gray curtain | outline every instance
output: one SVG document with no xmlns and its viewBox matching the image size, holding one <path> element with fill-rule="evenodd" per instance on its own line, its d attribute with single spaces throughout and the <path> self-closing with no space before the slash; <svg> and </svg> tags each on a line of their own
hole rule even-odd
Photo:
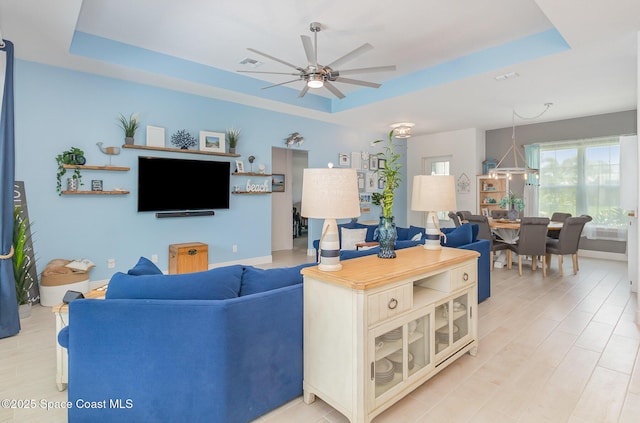
<svg viewBox="0 0 640 423">
<path fill-rule="evenodd" d="M 0 193 L 1 197 L 0 202 L 1 213 L 0 218 L 0 256 L 8 258 L 0 259 L 0 338 L 14 335 L 20 331 L 20 326 L 12 261 L 10 257 L 12 249 L 13 227 L 13 203 L 15 158 L 14 153 L 14 115 L 13 92 L 13 44 L 5 40 L 4 45 L 0 50 L 0 92 L 2 100 L 0 114 Z"/>
</svg>

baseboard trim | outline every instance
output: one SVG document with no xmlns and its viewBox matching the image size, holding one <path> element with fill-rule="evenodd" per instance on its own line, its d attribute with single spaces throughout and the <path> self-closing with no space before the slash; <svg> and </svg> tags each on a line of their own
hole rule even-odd
<svg viewBox="0 0 640 423">
<path fill-rule="evenodd" d="M 616 253 L 600 251 L 580 249 L 578 252 L 578 256 L 581 257 L 593 258 L 627 262 L 628 258 L 626 254 L 620 253 Z"/>
</svg>

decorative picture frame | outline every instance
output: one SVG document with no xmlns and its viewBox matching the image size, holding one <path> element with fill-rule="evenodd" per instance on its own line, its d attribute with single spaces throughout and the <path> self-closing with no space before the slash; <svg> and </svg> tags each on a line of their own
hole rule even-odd
<svg viewBox="0 0 640 423">
<path fill-rule="evenodd" d="M 386 159 L 380 158 L 378 158 L 377 167 L 379 169 L 384 169 L 386 165 Z"/>
<path fill-rule="evenodd" d="M 489 212 L 488 208 L 482 208 L 481 210 L 482 216 L 489 217 Z"/>
<path fill-rule="evenodd" d="M 199 140 L 199 147 L 200 151 L 215 152 L 221 153 L 225 153 L 226 150 L 225 133 L 221 133 L 205 131 L 200 131 Z"/>
<path fill-rule="evenodd" d="M 351 165 L 351 157 L 349 153 L 339 153 L 339 166 L 347 166 L 347 167 Z"/>
<path fill-rule="evenodd" d="M 383 190 L 385 187 L 385 179 L 381 177 L 378 180 L 378 189 Z"/>
<path fill-rule="evenodd" d="M 157 127 L 148 125 L 146 128 L 146 145 L 150 147 L 165 147 L 165 128 L 161 127 Z"/>
<path fill-rule="evenodd" d="M 377 155 L 370 155 L 369 158 L 369 169 L 372 170 L 377 170 L 378 168 L 378 159 Z"/>
<path fill-rule="evenodd" d="M 272 192 L 285 192 L 285 175 L 283 174 L 272 174 Z"/>
<path fill-rule="evenodd" d="M 242 160 L 235 160 L 236 166 L 236 173 L 245 173 L 244 166 L 244 164 Z"/>
</svg>

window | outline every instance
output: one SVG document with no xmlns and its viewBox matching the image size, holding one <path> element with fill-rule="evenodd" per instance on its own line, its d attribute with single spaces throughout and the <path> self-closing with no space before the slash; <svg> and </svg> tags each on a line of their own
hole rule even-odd
<svg viewBox="0 0 640 423">
<path fill-rule="evenodd" d="M 592 139 L 538 144 L 540 148 L 540 168 L 539 215 L 549 217 L 555 212 L 568 212 L 575 216 L 586 214 L 594 219 L 584 230 L 588 238 L 601 239 L 622 240 L 626 239 L 626 216 L 620 208 L 620 146 L 618 136 Z"/>
<path fill-rule="evenodd" d="M 428 175 L 450 175 L 450 164 L 452 157 L 450 156 L 443 156 L 441 157 L 431 157 L 423 158 L 423 174 Z M 437 214 L 439 220 L 441 221 L 449 219 L 448 215 L 448 211 L 438 211 Z M 423 213 L 423 226 L 426 227 L 426 223 L 427 213 Z"/>
</svg>

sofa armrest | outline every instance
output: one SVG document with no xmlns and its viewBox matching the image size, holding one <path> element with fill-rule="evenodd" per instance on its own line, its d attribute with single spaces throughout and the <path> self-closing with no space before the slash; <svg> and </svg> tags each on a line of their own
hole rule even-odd
<svg viewBox="0 0 640 423">
<path fill-rule="evenodd" d="M 478 301 L 479 303 L 490 297 L 491 289 L 490 248 L 491 250 L 490 241 L 482 239 L 459 247 L 458 248 L 477 251 L 481 255 L 478 259 L 477 275 L 478 283 Z"/>
<path fill-rule="evenodd" d="M 69 328 L 70 327 L 66 326 L 64 328 L 59 331 L 57 338 L 58 344 L 64 348 L 68 349 L 69 341 Z"/>
</svg>

